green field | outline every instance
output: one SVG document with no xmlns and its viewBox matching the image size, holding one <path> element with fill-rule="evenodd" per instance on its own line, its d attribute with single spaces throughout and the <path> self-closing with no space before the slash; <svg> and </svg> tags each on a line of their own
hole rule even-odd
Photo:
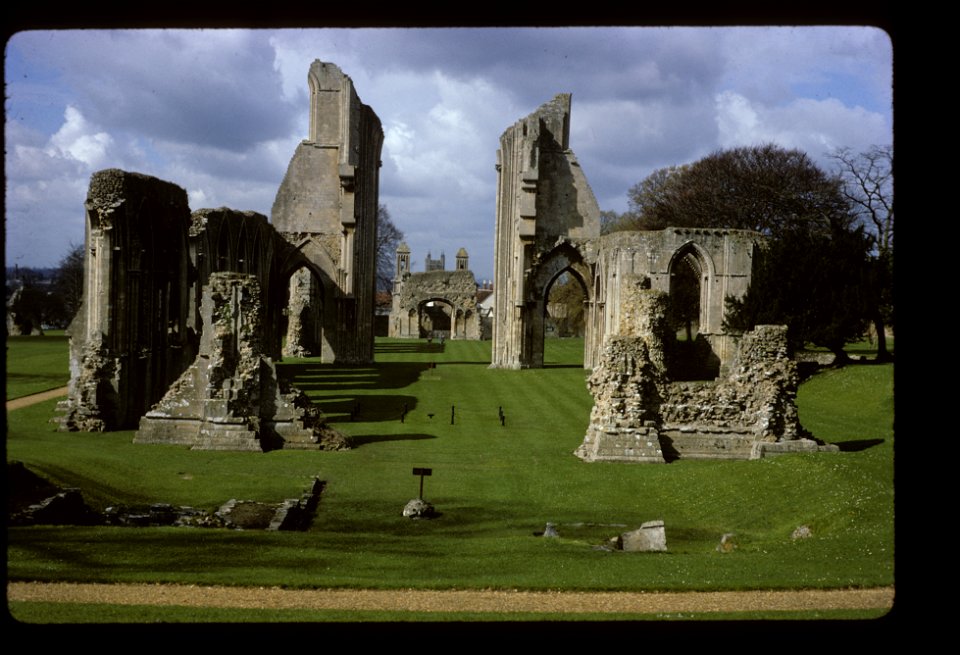
<svg viewBox="0 0 960 655">
<path fill-rule="evenodd" d="M 327 483 L 315 521 L 309 531 L 278 533 L 176 528 L 34 527 L 9 529 L 8 574 L 10 580 L 133 582 L 363 588 L 479 588 L 601 590 L 700 590 L 871 587 L 893 585 L 893 365 L 858 365 L 818 374 L 802 385 L 798 400 L 802 423 L 821 439 L 841 446 L 839 454 L 789 455 L 755 461 L 680 461 L 667 465 L 582 462 L 571 454 L 583 439 L 592 403 L 579 362 L 582 340 L 549 340 L 544 370 L 489 370 L 490 343 L 448 341 L 444 345 L 379 339 L 375 366 L 343 368 L 308 360 L 285 362 L 278 367 L 319 404 L 334 426 L 353 437 L 354 450 L 334 453 L 278 451 L 264 454 L 190 451 L 180 447 L 132 444 L 133 432 L 57 434 L 49 423 L 55 400 L 9 413 L 7 455 L 61 485 L 79 487 L 90 506 L 161 502 L 214 509 L 230 498 L 276 502 L 298 496 L 315 475 Z M 669 553 L 623 553 L 597 549 L 611 537 L 651 519 L 665 520 Z M 442 515 L 431 521 L 411 521 L 400 516 L 404 504 L 419 493 L 412 467 L 433 468 L 424 485 L 424 496 Z M 722 534 L 735 533 L 739 548 L 723 555 L 715 550 Z M 537 538 L 548 521 L 556 524 L 560 539 Z M 793 541 L 790 534 L 801 524 L 812 529 L 812 538 Z M 8 341 L 8 372 L 16 359 L 16 344 Z"/>
<path fill-rule="evenodd" d="M 7 338 L 6 391 L 6 399 L 8 400 L 64 386 L 69 382 L 69 373 L 67 359 L 68 337 L 64 336 L 62 331 L 52 331 L 43 336 L 12 336 Z"/>
</svg>

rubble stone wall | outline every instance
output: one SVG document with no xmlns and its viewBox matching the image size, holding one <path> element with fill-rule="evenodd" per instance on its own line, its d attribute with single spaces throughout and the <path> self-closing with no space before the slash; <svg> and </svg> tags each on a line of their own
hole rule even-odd
<svg viewBox="0 0 960 655">
<path fill-rule="evenodd" d="M 801 451 L 832 450 L 819 444 L 806 433 L 800 424 L 795 403 L 798 380 L 796 365 L 789 357 L 785 326 L 763 325 L 743 335 L 730 375 L 713 382 L 670 382 L 661 363 L 663 355 L 656 352 L 656 340 L 646 335 L 608 337 L 599 363 L 588 380 L 588 387 L 595 398 L 589 426 L 583 442 L 574 454 L 586 461 L 614 460 L 648 462 L 665 462 L 680 458 L 697 459 L 756 459 L 770 453 Z M 658 292 L 650 291 L 648 299 L 655 299 Z"/>
<path fill-rule="evenodd" d="M 277 232 L 264 215 L 250 211 L 240 211 L 223 207 L 215 209 L 200 209 L 192 212 L 189 236 L 190 244 L 190 258 L 195 270 L 190 289 L 192 313 L 190 327 L 198 335 L 202 330 L 200 312 L 202 304 L 202 290 L 214 272 L 231 272 L 255 275 L 262 293 L 264 319 L 261 325 L 261 346 L 268 355 L 274 358 L 279 358 L 282 338 L 283 310 L 286 302 L 287 284 L 284 268 L 300 258 L 299 254 L 284 237 Z"/>
<path fill-rule="evenodd" d="M 268 450 L 280 448 L 338 449 L 348 447 L 346 439 L 324 424 L 319 412 L 300 391 L 281 387 L 273 361 L 261 351 L 262 299 L 256 276 L 236 273 L 212 273 L 203 291 L 202 314 L 204 329 L 197 358 L 157 404 L 141 420 L 134 442 L 187 445 L 200 450 Z"/>
</svg>

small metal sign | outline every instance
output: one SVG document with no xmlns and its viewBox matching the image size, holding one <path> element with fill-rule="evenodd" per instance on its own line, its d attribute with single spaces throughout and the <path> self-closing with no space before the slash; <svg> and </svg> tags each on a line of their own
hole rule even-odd
<svg viewBox="0 0 960 655">
<path fill-rule="evenodd" d="M 414 467 L 412 471 L 413 475 L 420 475 L 420 486 L 418 498 L 422 500 L 423 492 L 423 477 L 432 475 L 432 468 L 418 468 Z"/>
</svg>

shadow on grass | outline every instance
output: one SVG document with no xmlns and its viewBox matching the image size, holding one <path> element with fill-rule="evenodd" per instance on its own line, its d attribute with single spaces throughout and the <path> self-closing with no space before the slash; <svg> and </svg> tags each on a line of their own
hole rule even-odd
<svg viewBox="0 0 960 655">
<path fill-rule="evenodd" d="M 375 366 L 353 367 L 342 367 L 314 362 L 294 363 L 284 362 L 278 369 L 278 373 L 286 380 L 304 392 L 342 389 L 346 387 L 366 389 L 393 389 L 405 387 L 415 382 L 423 371 L 429 368 L 430 364 L 422 362 L 411 363 L 403 362 L 379 363 Z"/>
<path fill-rule="evenodd" d="M 129 487 L 121 487 L 106 485 L 102 480 L 84 475 L 65 467 L 45 463 L 41 465 L 32 465 L 31 469 L 38 475 L 61 487 L 72 487 L 81 489 L 85 502 L 92 505 L 109 504 L 120 502 L 127 504 L 146 504 L 153 501 L 153 497 L 145 492 L 133 493 Z"/>
<path fill-rule="evenodd" d="M 324 396 L 313 398 L 313 402 L 324 414 L 328 422 L 363 422 L 400 421 L 403 414 L 416 409 L 418 402 L 417 397 L 406 395 L 344 395 L 342 396 Z"/>
<path fill-rule="evenodd" d="M 429 477 L 425 485 L 423 499 L 434 505 L 438 514 L 436 518 L 415 520 L 402 516 L 400 511 L 408 500 L 417 496 L 416 479 L 412 478 L 409 496 L 398 496 L 393 503 L 374 502 L 364 503 L 362 512 L 350 513 L 341 512 L 336 516 L 324 516 L 322 508 L 317 515 L 312 530 L 356 537 L 363 534 L 400 537 L 413 536 L 428 536 L 464 538 L 487 534 L 512 534 L 516 536 L 530 536 L 538 529 L 542 530 L 549 517 L 530 519 L 505 516 L 502 509 L 478 506 L 447 497 L 433 497 L 430 492 L 431 483 Z M 396 543 L 397 552 L 407 551 L 410 547 Z M 393 548 L 387 541 L 377 548 L 389 550 Z"/>
<path fill-rule="evenodd" d="M 392 435 L 355 435 L 350 437 L 351 444 L 355 447 L 376 443 L 402 441 L 414 441 L 432 439 L 436 439 L 436 436 L 428 434 L 396 434 Z"/>
<path fill-rule="evenodd" d="M 841 452 L 859 452 L 884 443 L 885 439 L 865 439 L 863 440 L 856 440 L 836 443 L 835 445 L 839 448 Z"/>
<path fill-rule="evenodd" d="M 445 345 L 437 343 L 410 342 L 412 343 L 379 343 L 375 345 L 375 354 L 381 354 L 412 353 L 441 353 L 445 352 Z"/>
<path fill-rule="evenodd" d="M 385 362 L 371 366 L 343 367 L 315 362 L 285 363 L 277 369 L 285 380 L 308 395 L 314 404 L 321 409 L 330 423 L 354 421 L 359 422 L 400 421 L 403 414 L 417 409 L 418 401 L 416 396 L 391 393 L 377 394 L 367 392 L 381 389 L 388 390 L 404 388 L 416 382 L 424 372 L 430 370 L 433 364 L 425 362 Z"/>
</svg>

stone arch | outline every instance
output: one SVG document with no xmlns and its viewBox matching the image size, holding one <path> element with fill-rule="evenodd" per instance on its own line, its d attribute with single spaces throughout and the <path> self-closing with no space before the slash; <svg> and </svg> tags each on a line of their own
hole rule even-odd
<svg viewBox="0 0 960 655">
<path fill-rule="evenodd" d="M 456 320 L 457 306 L 451 300 L 441 296 L 426 296 L 417 303 L 417 329 L 420 338 L 453 338 L 454 330 Z M 429 311 L 435 307 L 437 311 Z M 436 304 L 443 305 L 437 308 Z"/>
<path fill-rule="evenodd" d="M 567 271 L 580 285 L 584 293 L 585 303 L 588 309 L 592 306 L 594 298 L 592 281 L 593 275 L 580 250 L 570 243 L 565 241 L 540 258 L 539 262 L 527 278 L 525 305 L 522 318 L 523 326 L 523 341 L 521 353 L 521 368 L 541 368 L 544 364 L 545 313 L 549 290 L 557 278 Z M 585 335 L 585 363 L 593 338 L 593 322 L 587 318 L 584 325 Z M 585 311 L 585 319 L 592 312 Z"/>
<path fill-rule="evenodd" d="M 722 315 L 717 316 L 718 309 L 712 296 L 716 271 L 712 258 L 702 247 L 692 240 L 688 240 L 675 249 L 670 258 L 668 266 L 668 295 L 671 309 L 672 337 L 668 342 L 665 354 L 668 373 L 675 380 L 714 379 L 719 375 L 720 359 L 714 351 L 709 339 L 722 328 Z M 694 318 L 691 314 L 696 314 L 696 332 L 691 328 Z M 696 309 L 691 306 L 695 301 Z"/>
<path fill-rule="evenodd" d="M 674 293 L 674 282 L 682 267 L 686 266 L 696 274 L 700 287 L 699 310 L 699 321 L 700 331 L 708 333 L 719 332 L 722 325 L 722 316 L 717 316 L 712 303 L 713 282 L 716 277 L 716 268 L 712 259 L 707 251 L 693 240 L 688 240 L 675 249 L 670 258 L 667 270 L 670 279 L 668 293 Z"/>
<path fill-rule="evenodd" d="M 293 253 L 283 262 L 278 277 L 284 287 L 284 296 L 286 300 L 286 325 L 283 331 L 286 337 L 283 352 L 284 356 L 302 357 L 319 356 L 325 362 L 336 362 L 340 343 L 336 308 L 337 296 L 337 268 L 332 259 L 323 247 L 309 237 L 296 244 Z"/>
</svg>

